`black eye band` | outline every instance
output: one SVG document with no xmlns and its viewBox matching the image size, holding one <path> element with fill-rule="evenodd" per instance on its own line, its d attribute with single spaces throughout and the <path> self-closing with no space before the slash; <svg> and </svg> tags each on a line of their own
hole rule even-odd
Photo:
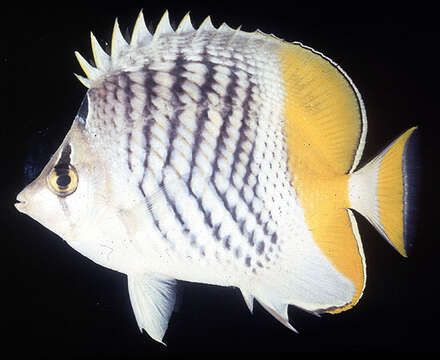
<svg viewBox="0 0 440 360">
<path fill-rule="evenodd" d="M 67 144 L 63 149 L 60 157 L 57 164 L 56 164 L 54 168 L 55 168 L 56 172 L 61 174 L 63 171 L 67 171 L 69 168 L 70 163 L 71 159 L 70 158 L 71 152 L 71 148 L 70 144 Z"/>
</svg>

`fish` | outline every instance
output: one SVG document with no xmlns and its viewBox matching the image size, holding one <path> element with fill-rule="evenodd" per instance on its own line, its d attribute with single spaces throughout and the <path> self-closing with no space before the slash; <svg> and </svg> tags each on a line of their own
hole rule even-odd
<svg viewBox="0 0 440 360">
<path fill-rule="evenodd" d="M 130 41 L 124 38 L 116 18 L 109 55 L 91 32 L 92 65 L 79 52 L 74 53 L 86 76 L 74 74 L 87 90 L 71 127 L 62 143 L 38 176 L 17 195 L 16 208 L 59 236 L 71 247 L 97 264 L 127 275 L 129 297 L 138 326 L 154 340 L 162 343 L 178 298 L 178 280 L 239 288 L 247 306 L 252 313 L 255 300 L 282 324 L 294 332 L 288 313 L 289 305 L 316 314 L 335 314 L 353 308 L 362 297 L 366 284 L 366 261 L 354 212 L 366 218 L 390 245 L 405 258 L 413 246 L 416 235 L 413 219 L 417 181 L 414 157 L 417 126 L 412 126 L 364 166 L 359 166 L 367 136 L 366 109 L 360 93 L 347 73 L 335 62 L 323 54 L 299 42 L 288 42 L 260 31 L 248 32 L 223 24 L 216 29 L 208 16 L 196 30 L 188 13 L 174 30 L 166 10 L 153 33 L 148 32 L 142 10 L 136 20 Z"/>
</svg>

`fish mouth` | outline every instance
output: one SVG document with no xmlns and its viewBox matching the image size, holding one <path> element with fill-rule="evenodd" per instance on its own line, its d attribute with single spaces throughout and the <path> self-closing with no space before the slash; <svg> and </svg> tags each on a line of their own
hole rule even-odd
<svg viewBox="0 0 440 360">
<path fill-rule="evenodd" d="M 16 201 L 14 205 L 17 210 L 22 213 L 26 212 L 25 211 L 25 208 L 27 204 L 26 201 L 23 196 L 22 192 L 20 192 L 17 196 Z"/>
</svg>

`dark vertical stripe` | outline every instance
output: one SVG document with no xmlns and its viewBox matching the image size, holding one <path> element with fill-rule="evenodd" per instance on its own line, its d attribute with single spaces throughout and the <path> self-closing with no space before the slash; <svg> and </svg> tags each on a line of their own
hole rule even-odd
<svg viewBox="0 0 440 360">
<path fill-rule="evenodd" d="M 184 66 L 186 61 L 182 55 L 180 55 L 176 58 L 174 67 L 169 74 L 174 78 L 174 83 L 172 87 L 171 86 L 172 102 L 173 108 L 176 109 L 170 119 L 168 132 L 169 146 L 167 150 L 167 155 L 165 161 L 165 167 L 169 165 L 171 156 L 174 149 L 173 143 L 176 138 L 178 128 L 180 124 L 180 120 L 179 117 L 183 111 L 182 108 L 184 104 L 181 101 L 178 95 L 182 92 L 181 88 L 184 80 L 182 74 L 185 70 Z"/>
<path fill-rule="evenodd" d="M 148 209 L 152 209 L 152 204 L 149 198 L 145 193 L 142 186 L 149 167 L 149 157 L 151 150 L 151 131 L 155 121 L 154 117 L 152 115 L 152 109 L 153 105 L 152 100 L 154 86 L 156 85 L 151 73 L 146 66 L 144 69 L 145 75 L 145 80 L 144 85 L 146 93 L 146 103 L 143 111 L 143 115 L 146 121 L 143 127 L 143 132 L 145 140 L 145 156 L 143 165 L 144 167 L 144 171 L 138 185 L 140 191 L 144 198 L 146 205 Z M 150 210 L 154 225 L 159 232 L 165 240 L 169 241 L 165 230 L 161 228 L 160 224 L 157 218 L 154 213 Z"/>
<path fill-rule="evenodd" d="M 177 137 L 177 133 L 180 122 L 180 116 L 183 112 L 182 108 L 183 104 L 180 100 L 178 94 L 180 94 L 183 81 L 182 73 L 185 71 L 184 64 L 185 66 L 185 58 L 180 54 L 176 59 L 174 68 L 170 71 L 170 75 L 174 77 L 174 83 L 170 90 L 172 95 L 172 99 L 173 107 L 175 110 L 168 120 L 169 120 L 168 137 L 169 144 L 162 172 L 162 180 L 160 185 L 161 189 L 177 220 L 180 224 L 183 232 L 193 238 L 195 238 L 195 235 L 191 234 L 189 230 L 177 208 L 175 201 L 168 192 L 164 183 L 164 172 L 167 167 L 170 166 L 170 161 L 174 148 L 174 142 Z M 193 244 L 196 244 L 195 239 Z"/>
<path fill-rule="evenodd" d="M 125 85 L 123 89 L 126 95 L 125 104 L 124 102 L 125 110 L 125 115 L 126 121 L 130 127 L 127 134 L 127 162 L 129 170 L 132 171 L 131 156 L 131 144 L 132 134 L 134 123 L 131 117 L 133 110 L 131 103 L 131 99 L 134 95 L 131 89 L 131 80 L 127 74 L 128 73 L 123 73 L 119 76 L 123 77 L 123 81 Z"/>
<path fill-rule="evenodd" d="M 239 129 L 239 138 L 236 145 L 233 155 L 233 159 L 231 171 L 229 181 L 232 185 L 233 181 L 233 176 L 236 171 L 236 167 L 238 162 L 240 161 L 239 157 L 244 151 L 243 147 L 243 143 L 247 138 L 245 133 L 249 128 L 248 122 L 249 120 L 249 111 L 252 88 L 253 87 L 249 88 L 245 99 L 242 104 L 243 112 L 243 117 Z"/>
<path fill-rule="evenodd" d="M 200 89 L 201 93 L 201 97 L 199 101 L 196 113 L 197 119 L 196 129 L 194 133 L 194 142 L 191 151 L 190 173 L 187 182 L 187 188 L 191 196 L 197 201 L 198 207 L 204 218 L 204 221 L 211 230 L 211 232 L 216 240 L 220 240 L 219 230 L 220 226 L 213 224 L 211 213 L 203 207 L 202 201 L 194 192 L 191 185 L 193 177 L 193 170 L 196 166 L 196 160 L 203 137 L 202 135 L 205 127 L 205 122 L 209 121 L 207 104 L 208 100 L 208 94 L 212 89 L 212 85 L 214 82 L 214 78 L 215 71 L 212 63 L 208 61 L 204 61 L 203 64 L 207 67 L 207 72 L 205 75 L 205 80 Z M 207 50 L 205 46 L 202 56 L 205 60 L 208 58 Z M 199 114 L 198 109 L 203 109 Z"/>
<path fill-rule="evenodd" d="M 250 119 L 249 115 L 251 110 L 252 94 L 256 85 L 251 82 L 248 73 L 248 81 L 249 85 L 246 91 L 246 96 L 241 105 L 243 112 L 239 129 L 239 136 L 234 151 L 231 172 L 229 179 L 229 186 L 234 186 L 238 191 L 239 197 L 246 205 L 250 213 L 255 217 L 257 225 L 261 227 L 264 234 L 269 235 L 267 228 L 267 224 L 263 224 L 261 220 L 261 214 L 255 212 L 252 206 L 252 201 L 248 202 L 244 196 L 244 185 L 240 188 L 235 185 L 232 177 L 236 171 L 237 165 L 240 160 L 240 155 L 244 153 L 243 142 L 248 139 L 252 142 L 252 147 L 247 160 L 246 173 L 243 179 L 244 183 L 247 184 L 251 171 L 251 166 L 254 159 L 255 144 L 256 140 L 258 124 L 254 124 L 253 138 L 249 139 L 246 131 L 250 129 L 249 123 Z M 222 151 L 225 147 L 225 142 L 229 135 L 227 131 L 233 111 L 234 107 L 233 100 L 237 95 L 235 90 L 238 86 L 238 77 L 234 74 L 231 78 L 232 80 L 227 87 L 226 94 L 223 104 L 222 116 L 224 121 L 220 129 L 220 133 L 217 139 L 215 151 L 216 156 L 214 162 L 211 176 L 211 180 L 218 195 L 221 199 L 224 206 L 236 223 L 240 223 L 237 217 L 236 206 L 230 205 L 226 197 L 226 192 L 222 193 L 218 188 L 215 181 L 215 175 L 219 170 L 218 161 L 220 156 L 222 156 Z M 248 243 L 252 246 L 255 244 L 254 237 L 255 233 L 253 231 L 249 233 L 245 231 L 244 226 L 239 226 L 240 233 L 248 239 Z M 253 187 L 254 196 L 257 197 L 256 190 L 257 183 Z M 233 70 L 238 69 L 234 66 Z"/>
</svg>

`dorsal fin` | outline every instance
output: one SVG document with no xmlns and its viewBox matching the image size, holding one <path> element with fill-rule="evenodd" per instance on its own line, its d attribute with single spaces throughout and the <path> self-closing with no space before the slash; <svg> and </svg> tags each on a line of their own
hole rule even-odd
<svg viewBox="0 0 440 360">
<path fill-rule="evenodd" d="M 82 55 L 77 51 L 75 51 L 75 55 L 82 69 L 86 75 L 88 79 L 93 79 L 97 78 L 100 74 L 101 72 L 96 68 L 86 61 Z"/>
<path fill-rule="evenodd" d="M 100 45 L 93 34 L 91 32 L 92 51 L 96 66 L 95 67 L 88 63 L 79 53 L 75 53 L 78 60 L 82 68 L 86 74 L 86 77 L 74 74 L 87 88 L 92 87 L 97 78 L 111 70 L 118 70 L 118 68 L 124 66 L 124 54 L 131 51 L 139 48 L 154 47 L 160 37 L 164 35 L 172 34 L 193 33 L 195 40 L 205 36 L 209 33 L 208 37 L 230 33 L 230 38 L 226 46 L 231 46 L 239 34 L 246 35 L 250 40 L 253 36 L 258 37 L 262 36 L 276 38 L 271 35 L 267 35 L 258 30 L 254 32 L 243 32 L 240 27 L 234 30 L 224 23 L 217 29 L 212 23 L 210 16 L 207 16 L 197 30 L 193 28 L 189 13 L 185 15 L 174 32 L 170 22 L 168 11 L 165 11 L 155 30 L 153 36 L 148 30 L 145 24 L 144 14 L 140 11 L 135 24 L 129 44 L 122 34 L 117 19 L 115 20 L 112 37 L 110 55 L 105 52 Z M 136 59 L 143 59 L 141 56 Z"/>
<path fill-rule="evenodd" d="M 192 31 L 194 31 L 194 28 L 191 22 L 189 11 L 182 19 L 178 26 L 176 30 L 176 33 L 182 33 Z"/>
<path fill-rule="evenodd" d="M 116 62 L 116 61 L 120 56 L 122 53 L 128 49 L 129 45 L 123 36 L 121 32 L 119 26 L 118 21 L 116 18 L 114 25 L 112 37 L 111 48 L 111 56 L 112 62 Z"/>
<path fill-rule="evenodd" d="M 367 126 L 365 110 L 359 93 L 349 77 L 340 67 L 320 53 L 299 43 L 286 44 L 282 48 L 281 52 L 282 72 L 286 91 L 285 110 L 287 119 L 286 130 L 291 149 L 295 153 L 300 153 L 304 163 L 315 171 L 321 174 L 344 174 L 353 171 L 360 159 L 364 146 Z M 289 135 L 298 137 L 297 142 L 293 144 Z"/>
<path fill-rule="evenodd" d="M 164 34 L 167 34 L 174 33 L 174 31 L 170 23 L 168 12 L 166 10 L 159 22 L 153 35 L 152 44 L 156 41 L 158 37 Z"/>
<path fill-rule="evenodd" d="M 88 78 L 82 76 L 75 73 L 74 74 L 75 76 L 85 87 L 90 88 L 91 86 L 90 82 Z"/>
<path fill-rule="evenodd" d="M 104 71 L 106 71 L 110 68 L 111 64 L 111 60 L 109 55 L 104 51 L 95 37 L 92 32 L 90 33 L 91 41 L 92 51 L 96 67 Z"/>
<path fill-rule="evenodd" d="M 151 41 L 152 37 L 146 26 L 144 18 L 143 13 L 144 12 L 140 11 L 134 27 L 133 32 L 130 43 L 130 46 L 138 47 L 145 46 Z"/>
<path fill-rule="evenodd" d="M 200 33 L 206 31 L 214 31 L 217 29 L 213 26 L 210 15 L 209 17 L 208 15 L 203 21 L 197 31 Z"/>
<path fill-rule="evenodd" d="M 220 32 L 225 32 L 230 33 L 236 31 L 227 24 L 226 23 L 222 23 L 217 30 Z M 241 26 L 240 27 L 239 26 L 237 30 L 240 30 Z"/>
</svg>

